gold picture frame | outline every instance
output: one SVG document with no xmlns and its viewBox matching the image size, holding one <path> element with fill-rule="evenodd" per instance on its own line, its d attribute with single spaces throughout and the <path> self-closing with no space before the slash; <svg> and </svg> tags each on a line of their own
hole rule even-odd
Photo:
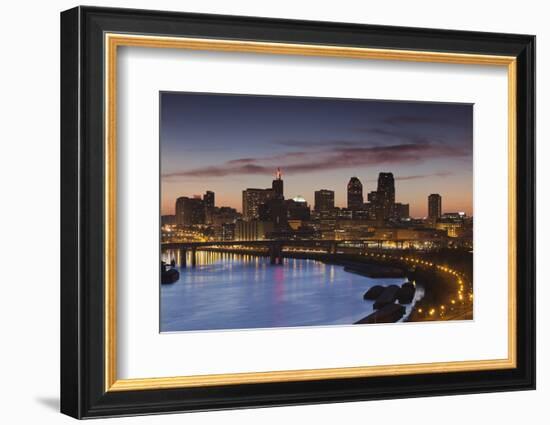
<svg viewBox="0 0 550 425">
<path fill-rule="evenodd" d="M 370 377 L 430 373 L 476 371 L 515 368 L 516 364 L 516 250 L 516 178 L 515 174 L 516 166 L 515 154 L 516 150 L 516 57 L 508 56 L 364 48 L 242 41 L 105 33 L 105 63 L 106 83 L 105 87 L 106 111 L 105 148 L 107 169 L 105 192 L 106 218 L 105 235 L 105 294 L 105 391 L 127 391 L 225 385 L 348 378 L 353 377 Z M 136 379 L 117 379 L 116 368 L 117 357 L 116 352 L 116 145 L 117 52 L 119 47 L 142 47 L 291 55 L 318 56 L 361 59 L 366 60 L 383 60 L 495 66 L 506 67 L 508 75 L 508 198 L 509 202 L 508 219 L 509 229 L 508 266 L 508 358 L 502 359 L 355 367 L 298 370 L 169 377 L 156 377 Z"/>
</svg>

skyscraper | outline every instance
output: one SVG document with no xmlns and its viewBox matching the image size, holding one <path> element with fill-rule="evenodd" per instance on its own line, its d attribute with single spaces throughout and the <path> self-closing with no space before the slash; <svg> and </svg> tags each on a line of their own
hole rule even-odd
<svg viewBox="0 0 550 425">
<path fill-rule="evenodd" d="M 276 198 L 280 199 L 284 199 L 284 187 L 282 178 L 282 174 L 280 168 L 278 168 L 276 173 L 276 177 L 272 182 L 272 186 L 273 196 Z"/>
<path fill-rule="evenodd" d="M 395 202 L 395 189 L 394 178 L 393 173 L 388 173 L 383 172 L 379 173 L 376 200 L 378 207 L 379 212 L 377 218 L 386 220 L 391 217 Z"/>
<path fill-rule="evenodd" d="M 179 197 L 176 201 L 176 225 L 186 225 L 204 224 L 205 220 L 205 209 L 203 200 L 199 198 Z"/>
<path fill-rule="evenodd" d="M 428 198 L 428 218 L 434 222 L 441 217 L 442 205 L 442 197 L 438 194 L 430 194 Z"/>
<path fill-rule="evenodd" d="M 334 191 L 325 189 L 322 189 L 314 192 L 315 203 L 314 208 L 316 212 L 330 211 L 334 209 Z"/>
<path fill-rule="evenodd" d="M 269 200 L 273 198 L 273 189 L 263 189 L 250 188 L 243 190 L 242 194 L 243 212 L 243 218 L 247 220 L 259 219 L 259 211 L 260 205 L 265 204 Z"/>
<path fill-rule="evenodd" d="M 348 209 L 353 210 L 361 209 L 363 205 L 363 189 L 362 184 L 357 177 L 352 177 L 349 182 L 347 186 L 347 205 Z"/>
<path fill-rule="evenodd" d="M 206 192 L 203 196 L 203 200 L 205 211 L 205 221 L 207 224 L 211 224 L 215 206 L 215 193 L 211 191 L 206 191 Z"/>
</svg>

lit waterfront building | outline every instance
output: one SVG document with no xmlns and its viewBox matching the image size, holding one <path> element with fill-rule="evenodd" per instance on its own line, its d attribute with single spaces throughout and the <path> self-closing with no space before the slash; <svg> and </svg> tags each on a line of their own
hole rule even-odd
<svg viewBox="0 0 550 425">
<path fill-rule="evenodd" d="M 347 186 L 347 208 L 350 210 L 354 210 L 361 209 L 363 205 L 363 187 L 361 181 L 356 177 L 352 177 L 349 182 Z"/>
<path fill-rule="evenodd" d="M 186 226 L 200 224 L 205 224 L 205 209 L 203 200 L 199 198 L 179 197 L 176 201 L 176 224 L 180 226 Z"/>
<path fill-rule="evenodd" d="M 161 226 L 168 226 L 175 225 L 176 223 L 176 216 L 174 215 L 162 215 L 161 218 Z"/>
<path fill-rule="evenodd" d="M 442 197 L 438 194 L 430 194 L 428 198 L 428 217 L 430 221 L 434 222 L 441 217 L 442 207 Z"/>
<path fill-rule="evenodd" d="M 317 212 L 324 212 L 333 210 L 335 205 L 335 194 L 333 190 L 322 189 L 314 192 L 314 196 L 315 200 L 314 209 Z"/>
<path fill-rule="evenodd" d="M 248 221 L 238 220 L 235 225 L 234 236 L 234 241 L 248 241 L 261 240 L 266 239 L 268 233 L 272 232 L 274 228 L 273 222 L 268 222 L 257 220 L 252 220 Z"/>
<path fill-rule="evenodd" d="M 269 200 L 273 198 L 273 189 L 263 189 L 249 188 L 242 191 L 243 218 L 246 220 L 251 220 L 258 219 L 260 214 L 260 206 L 265 203 Z"/>
<path fill-rule="evenodd" d="M 473 223 L 471 218 L 466 216 L 465 212 L 452 212 L 442 214 L 440 218 L 436 221 L 435 226 L 436 229 L 445 230 L 448 236 L 452 238 L 462 237 L 468 234 L 471 230 Z"/>
</svg>

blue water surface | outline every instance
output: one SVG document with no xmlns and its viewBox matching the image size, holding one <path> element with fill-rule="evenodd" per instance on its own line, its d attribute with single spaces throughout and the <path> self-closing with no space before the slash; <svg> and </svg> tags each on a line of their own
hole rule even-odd
<svg viewBox="0 0 550 425">
<path fill-rule="evenodd" d="M 315 260 L 295 259 L 285 259 L 283 265 L 270 265 L 269 258 L 243 255 L 202 252 L 198 254 L 197 267 L 178 268 L 181 277 L 176 283 L 160 285 L 161 332 L 285 327 L 335 325 L 349 325 L 373 312 L 372 302 L 363 300 L 364 293 L 373 285 L 401 284 L 405 279 L 373 279 L 344 271 L 342 266 L 330 265 Z M 407 315 L 411 307 L 407 305 Z"/>
</svg>

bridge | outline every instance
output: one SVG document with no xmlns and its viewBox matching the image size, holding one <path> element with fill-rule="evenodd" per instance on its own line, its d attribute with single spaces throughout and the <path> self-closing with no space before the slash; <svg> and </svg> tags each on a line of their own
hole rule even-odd
<svg viewBox="0 0 550 425">
<path fill-rule="evenodd" d="M 187 252 L 191 251 L 191 262 L 192 266 L 196 266 L 196 251 L 202 248 L 244 247 L 257 248 L 264 248 L 268 251 L 271 265 L 282 264 L 283 260 L 283 248 L 295 247 L 310 248 L 317 248 L 326 251 L 327 254 L 336 254 L 338 247 L 343 245 L 347 248 L 359 248 L 363 253 L 365 249 L 373 247 L 381 249 L 384 242 L 395 242 L 398 248 L 403 248 L 405 243 L 418 242 L 418 240 L 406 240 L 402 239 L 396 240 L 381 239 L 343 240 L 330 240 L 318 239 L 316 240 L 263 240 L 241 241 L 212 241 L 190 242 L 167 242 L 161 244 L 162 250 L 176 250 L 180 252 L 182 267 L 187 267 Z M 441 242 L 435 239 L 431 242 Z"/>
</svg>

